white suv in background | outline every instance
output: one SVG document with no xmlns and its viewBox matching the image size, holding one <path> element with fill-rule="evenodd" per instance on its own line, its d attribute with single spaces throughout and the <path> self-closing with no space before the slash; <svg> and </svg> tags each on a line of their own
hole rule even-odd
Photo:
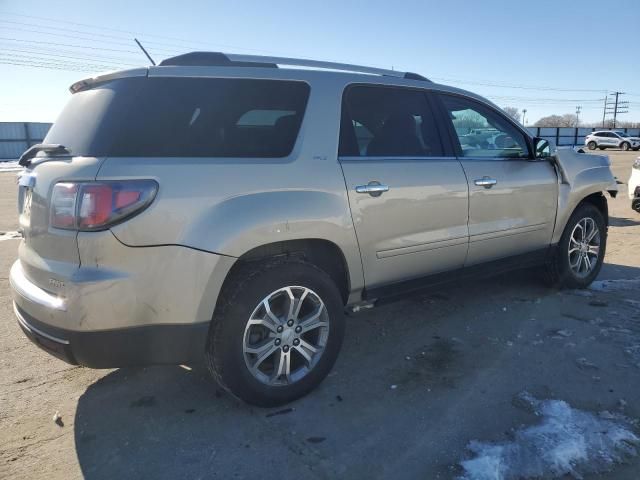
<svg viewBox="0 0 640 480">
<path fill-rule="evenodd" d="M 640 156 L 635 161 L 632 168 L 632 172 L 630 178 L 628 182 L 628 188 L 629 196 L 632 201 L 632 209 L 640 213 Z"/>
<path fill-rule="evenodd" d="M 585 144 L 591 151 L 599 147 L 602 151 L 606 148 L 619 148 L 625 151 L 631 149 L 636 150 L 640 149 L 640 138 L 636 137 L 631 137 L 627 133 L 619 131 L 595 131 L 585 137 Z"/>
</svg>

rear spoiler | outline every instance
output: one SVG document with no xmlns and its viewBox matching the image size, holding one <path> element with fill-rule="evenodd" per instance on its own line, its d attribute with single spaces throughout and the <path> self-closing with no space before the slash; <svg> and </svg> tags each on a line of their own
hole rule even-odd
<svg viewBox="0 0 640 480">
<path fill-rule="evenodd" d="M 144 67 L 145 68 L 138 68 L 126 70 L 111 72 L 92 77 L 78 81 L 71 85 L 69 89 L 72 94 L 95 87 L 97 85 L 116 79 L 132 77 L 143 77 L 148 75 L 148 68 Z"/>
</svg>

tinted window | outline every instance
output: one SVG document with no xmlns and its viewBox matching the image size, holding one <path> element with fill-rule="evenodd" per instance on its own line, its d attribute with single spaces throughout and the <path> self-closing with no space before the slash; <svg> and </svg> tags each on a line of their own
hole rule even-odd
<svg viewBox="0 0 640 480">
<path fill-rule="evenodd" d="M 100 156 L 146 156 L 167 157 L 184 156 L 207 157 L 284 157 L 290 153 L 296 140 L 309 94 L 309 86 L 301 82 L 237 79 L 165 78 L 141 78 L 118 79 L 93 89 L 75 94 L 47 136 L 44 142 L 64 144 L 75 155 Z"/>
<path fill-rule="evenodd" d="M 355 86 L 347 89 L 344 96 L 340 144 L 340 156 L 403 157 L 442 156 L 442 148 L 435 122 L 424 93 L 416 90 L 373 86 Z"/>
<path fill-rule="evenodd" d="M 514 158 L 529 158 L 529 152 L 525 136 L 513 124 L 500 114 L 476 102 L 461 97 L 446 95 L 440 95 L 444 103 L 445 108 L 452 122 L 460 148 L 463 157 L 491 157 Z"/>
</svg>

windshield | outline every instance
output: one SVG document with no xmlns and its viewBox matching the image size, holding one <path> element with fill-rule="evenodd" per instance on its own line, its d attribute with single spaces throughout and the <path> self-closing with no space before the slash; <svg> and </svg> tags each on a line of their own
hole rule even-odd
<svg viewBox="0 0 640 480">
<path fill-rule="evenodd" d="M 622 137 L 628 137 L 629 135 L 627 133 L 623 132 L 615 131 L 617 132 L 613 132 L 616 134 Z"/>
</svg>

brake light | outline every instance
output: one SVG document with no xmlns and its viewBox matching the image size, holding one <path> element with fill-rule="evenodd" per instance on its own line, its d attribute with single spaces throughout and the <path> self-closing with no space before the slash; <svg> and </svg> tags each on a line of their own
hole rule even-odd
<svg viewBox="0 0 640 480">
<path fill-rule="evenodd" d="M 62 182 L 55 185 L 53 190 L 50 211 L 50 225 L 55 228 L 70 229 L 86 231 L 104 230 L 117 223 L 121 222 L 138 214 L 151 204 L 158 190 L 158 183 L 152 180 L 133 180 L 129 181 L 81 182 Z"/>
</svg>

